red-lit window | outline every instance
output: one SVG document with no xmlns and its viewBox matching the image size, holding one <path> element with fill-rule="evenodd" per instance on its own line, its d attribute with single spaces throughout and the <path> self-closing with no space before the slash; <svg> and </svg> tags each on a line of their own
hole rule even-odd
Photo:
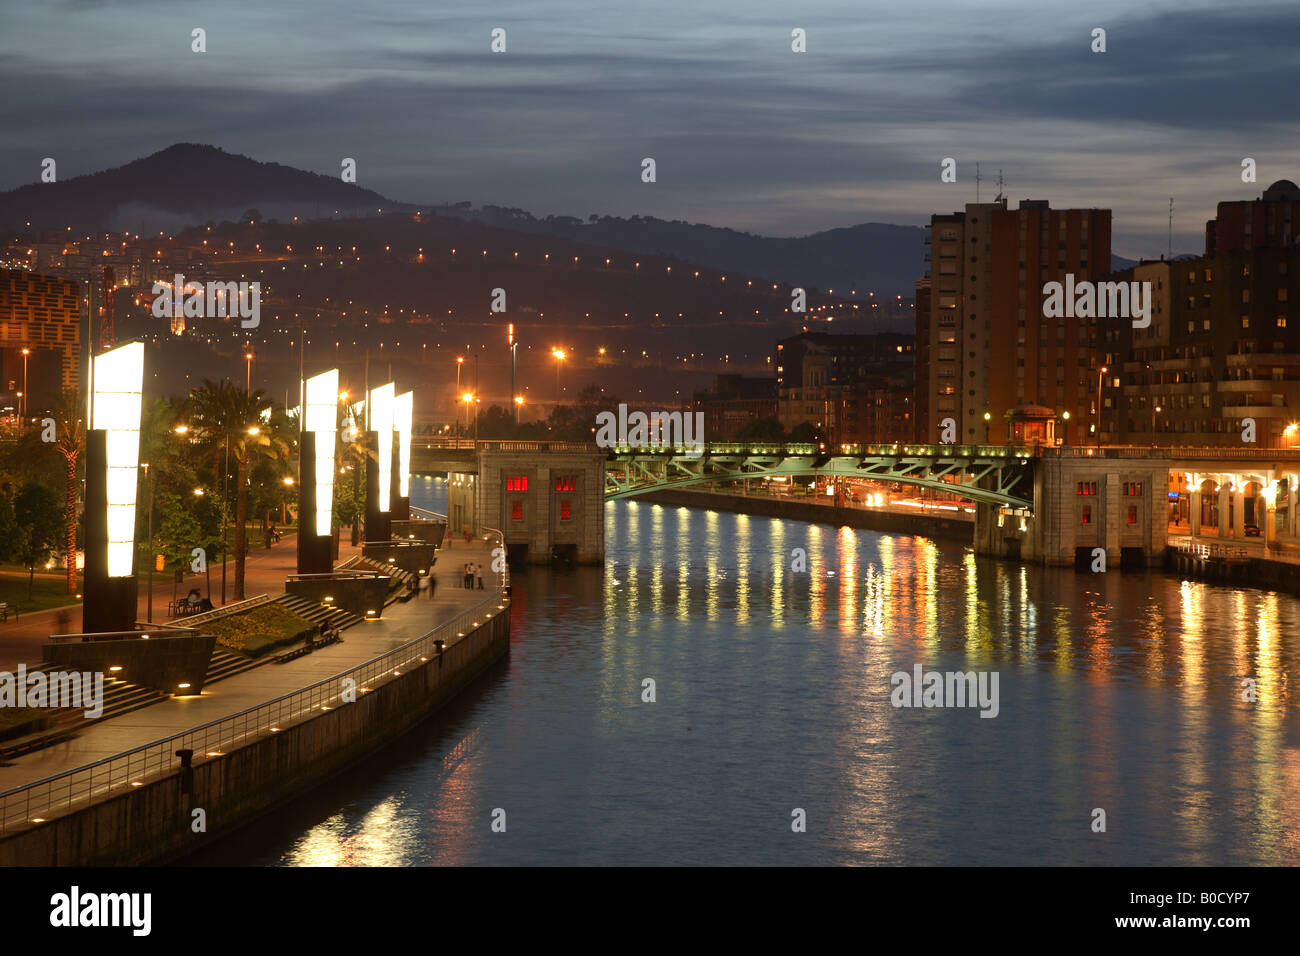
<svg viewBox="0 0 1300 956">
<path fill-rule="evenodd" d="M 1125 482 L 1123 486 L 1123 491 L 1125 496 L 1136 496 L 1140 497 L 1142 494 L 1143 484 L 1139 482 Z"/>
<path fill-rule="evenodd" d="M 1091 523 L 1091 505 L 1083 505 L 1082 508 L 1081 523 L 1086 525 Z"/>
<path fill-rule="evenodd" d="M 560 492 L 571 492 L 576 491 L 576 476 L 569 475 L 567 476 L 557 476 L 555 480 L 555 491 Z"/>
<path fill-rule="evenodd" d="M 1077 482 L 1077 495 L 1084 496 L 1095 496 L 1097 493 L 1097 482 Z"/>
<path fill-rule="evenodd" d="M 511 514 L 512 520 L 522 520 L 523 516 L 523 505 L 521 501 L 513 501 L 511 504 Z"/>
<path fill-rule="evenodd" d="M 1127 524 L 1137 524 L 1137 506 L 1131 504 L 1127 509 Z"/>
<path fill-rule="evenodd" d="M 528 491 L 528 480 L 527 476 L 507 476 L 506 483 L 506 491 Z"/>
<path fill-rule="evenodd" d="M 570 520 L 572 516 L 571 513 L 571 502 L 563 499 L 560 503 L 560 520 Z"/>
</svg>

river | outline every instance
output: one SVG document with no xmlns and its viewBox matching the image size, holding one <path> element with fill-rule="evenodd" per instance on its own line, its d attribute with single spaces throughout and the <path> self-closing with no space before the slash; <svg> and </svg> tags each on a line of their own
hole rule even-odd
<svg viewBox="0 0 1300 956">
<path fill-rule="evenodd" d="M 959 545 L 859 530 L 653 505 L 633 500 L 606 504 L 606 567 L 515 571 L 511 658 L 433 720 L 365 763 L 190 861 L 250 865 L 656 864 L 1047 864 L 1157 865 L 1295 864 L 1300 862 L 1299 600 L 1284 593 L 1231 590 L 1158 572 L 1095 575 L 976 558 Z M 972 707 L 894 707 L 891 674 L 928 670 L 997 673 L 997 716 Z M 412 503 L 442 511 L 443 482 L 415 477 Z M 794 548 L 807 552 L 807 570 L 792 570 Z M 497 809 L 504 811 L 505 833 L 491 827 Z M 654 681 L 654 702 L 643 701 L 646 678 Z"/>
</svg>

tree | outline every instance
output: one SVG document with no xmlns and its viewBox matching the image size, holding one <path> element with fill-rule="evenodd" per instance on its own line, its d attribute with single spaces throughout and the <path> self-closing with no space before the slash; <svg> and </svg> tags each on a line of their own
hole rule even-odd
<svg viewBox="0 0 1300 956">
<path fill-rule="evenodd" d="M 742 442 L 780 443 L 785 440 L 784 431 L 779 421 L 774 418 L 761 418 L 752 421 L 737 432 L 736 439 Z"/>
<path fill-rule="evenodd" d="M 78 476 L 78 462 L 85 450 L 85 424 L 82 414 L 85 404 L 83 397 L 79 392 L 69 390 L 64 393 L 59 403 L 51 410 L 56 430 L 55 448 L 64 460 L 65 469 L 64 504 L 64 546 L 66 566 L 66 587 L 69 594 L 77 593 L 76 555 L 77 551 L 77 505 L 80 487 Z"/>
<path fill-rule="evenodd" d="M 36 564 L 48 559 L 51 552 L 58 547 L 64 530 L 65 519 L 57 494 L 44 484 L 29 483 L 22 486 L 14 501 L 14 508 L 16 557 L 29 569 L 29 584 L 28 599 L 31 599 Z"/>
<path fill-rule="evenodd" d="M 222 454 L 235 461 L 235 600 L 243 600 L 247 538 L 248 478 L 250 465 L 256 457 L 288 457 L 288 445 L 278 429 L 271 427 L 264 413 L 269 417 L 273 407 L 273 401 L 260 389 L 250 393 L 228 381 L 221 383 L 205 380 L 191 395 L 192 417 L 203 441 L 211 447 L 214 456 Z"/>
<path fill-rule="evenodd" d="M 824 439 L 819 428 L 810 422 L 805 421 L 794 426 L 790 432 L 789 439 L 790 443 L 818 443 Z"/>
</svg>

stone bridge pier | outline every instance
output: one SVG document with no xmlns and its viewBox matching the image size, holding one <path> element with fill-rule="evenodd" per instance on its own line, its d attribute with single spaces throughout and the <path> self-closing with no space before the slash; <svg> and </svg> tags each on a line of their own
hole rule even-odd
<svg viewBox="0 0 1300 956">
<path fill-rule="evenodd" d="M 1168 462 L 1157 459 L 1090 455 L 1081 449 L 1058 455 L 1046 455 L 1034 461 L 1032 513 L 993 504 L 977 505 L 974 541 L 976 553 L 1025 560 L 1052 566 L 1092 566 L 1098 548 L 1104 552 L 1106 569 L 1157 565 L 1163 561 L 1168 534 Z"/>
</svg>

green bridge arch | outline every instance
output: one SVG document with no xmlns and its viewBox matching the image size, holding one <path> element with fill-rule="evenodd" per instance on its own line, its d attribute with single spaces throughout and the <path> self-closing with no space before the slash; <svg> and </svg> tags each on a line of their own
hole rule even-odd
<svg viewBox="0 0 1300 956">
<path fill-rule="evenodd" d="M 711 443 L 696 453 L 684 447 L 657 449 L 615 447 L 608 450 L 605 480 L 605 500 L 616 500 L 668 489 L 715 482 L 782 476 L 789 477 L 835 476 L 896 483 L 958 495 L 971 501 L 1027 509 L 1032 509 L 1034 453 L 1033 449 L 1000 446 L 910 445 L 842 445 L 831 451 L 818 444 L 774 445 Z"/>
</svg>

